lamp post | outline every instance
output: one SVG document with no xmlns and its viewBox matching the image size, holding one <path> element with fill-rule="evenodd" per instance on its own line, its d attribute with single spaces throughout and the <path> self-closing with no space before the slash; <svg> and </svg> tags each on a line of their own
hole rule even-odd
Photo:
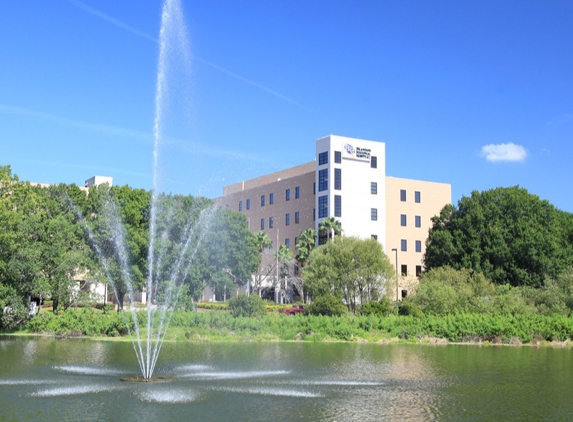
<svg viewBox="0 0 573 422">
<path fill-rule="evenodd" d="M 395 258 L 396 278 L 396 304 L 399 300 L 399 292 L 398 265 L 398 252 L 397 248 L 392 248 L 391 250 L 395 252 Z"/>
</svg>

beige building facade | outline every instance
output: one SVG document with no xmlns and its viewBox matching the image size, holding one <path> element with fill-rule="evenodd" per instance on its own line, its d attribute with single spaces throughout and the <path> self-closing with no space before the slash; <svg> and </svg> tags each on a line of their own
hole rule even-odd
<svg viewBox="0 0 573 422">
<path fill-rule="evenodd" d="M 395 293 L 397 298 L 404 297 L 423 270 L 423 255 L 432 217 L 439 214 L 444 205 L 451 203 L 451 184 L 396 178 L 386 176 L 385 143 L 331 135 L 317 140 L 315 161 L 224 187 L 222 196 L 216 199 L 218 205 L 244 214 L 253 233 L 264 231 L 273 242 L 273 252 L 278 245 L 284 244 L 297 254 L 295 246 L 298 237 L 304 229 L 312 228 L 317 231 L 322 219 L 333 217 L 340 222 L 344 236 L 355 236 L 359 238 L 376 238 L 397 270 L 398 281 Z"/>
</svg>

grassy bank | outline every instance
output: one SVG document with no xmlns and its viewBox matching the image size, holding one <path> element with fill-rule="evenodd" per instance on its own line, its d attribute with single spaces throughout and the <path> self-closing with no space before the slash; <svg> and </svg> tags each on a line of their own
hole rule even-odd
<svg viewBox="0 0 573 422">
<path fill-rule="evenodd" d="M 174 313 L 166 340 L 185 341 L 344 341 L 383 342 L 397 339 L 405 341 L 420 342 L 429 339 L 441 339 L 453 342 L 481 342 L 514 344 L 527 343 L 535 344 L 556 341 L 563 342 L 573 339 L 573 318 L 560 315 L 545 316 L 539 315 L 526 315 L 507 316 L 483 314 L 454 314 L 440 317 L 432 316 L 421 317 L 407 316 L 346 316 L 338 317 L 316 316 L 298 316 L 292 317 L 271 313 L 259 318 L 242 317 L 236 318 L 226 311 L 195 312 L 179 311 Z M 128 333 L 123 316 L 116 312 L 104 313 L 86 309 L 70 310 L 56 315 L 50 312 L 44 312 L 29 321 L 22 333 L 33 333 L 62 336 L 122 337 Z M 139 326 L 145 327 L 146 312 L 139 312 Z"/>
</svg>

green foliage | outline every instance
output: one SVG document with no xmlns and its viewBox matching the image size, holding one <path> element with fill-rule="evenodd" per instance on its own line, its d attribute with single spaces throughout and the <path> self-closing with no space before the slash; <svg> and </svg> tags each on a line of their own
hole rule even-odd
<svg viewBox="0 0 573 422">
<path fill-rule="evenodd" d="M 380 244 L 374 239 L 363 240 L 353 237 L 339 237 L 312 251 L 309 262 L 303 269 L 302 275 L 307 293 L 312 297 L 333 295 L 343 298 L 350 310 L 355 312 L 358 304 L 378 299 L 385 288 L 386 281 L 393 277 L 394 270 L 388 258 L 384 253 Z"/>
<path fill-rule="evenodd" d="M 509 284 L 515 286 L 525 286 L 540 287 L 547 276 L 554 278 L 567 267 L 573 265 L 573 215 L 559 210 L 547 202 L 519 187 L 493 189 L 481 193 L 474 191 L 470 197 L 463 197 L 459 202 L 457 208 L 451 205 L 444 206 L 439 216 L 432 218 L 433 226 L 430 230 L 424 259 L 427 270 L 448 265 L 456 269 L 468 268 L 480 273 L 497 284 Z"/>
<path fill-rule="evenodd" d="M 412 303 L 418 307 L 426 314 L 443 315 L 455 312 L 486 312 L 491 310 L 491 303 L 496 287 L 481 274 L 473 272 L 467 269 L 457 270 L 450 267 L 440 267 L 423 274 L 415 293 L 411 298 Z"/>
<path fill-rule="evenodd" d="M 261 299 L 258 295 L 252 295 L 240 294 L 230 299 L 228 305 L 234 317 L 258 317 L 266 314 L 265 301 Z"/>
<path fill-rule="evenodd" d="M 398 314 L 402 316 L 410 316 L 418 318 L 422 318 L 424 315 L 423 311 L 410 299 L 406 298 L 401 303 L 398 310 Z"/>
<path fill-rule="evenodd" d="M 393 312 L 393 305 L 389 298 L 385 296 L 383 296 L 380 301 L 370 301 L 363 304 L 360 309 L 360 315 L 366 315 L 387 316 Z"/>
<path fill-rule="evenodd" d="M 337 297 L 326 295 L 316 297 L 311 304 L 306 307 L 306 312 L 311 315 L 338 316 L 343 316 L 346 312 L 346 308 L 341 299 Z"/>
</svg>

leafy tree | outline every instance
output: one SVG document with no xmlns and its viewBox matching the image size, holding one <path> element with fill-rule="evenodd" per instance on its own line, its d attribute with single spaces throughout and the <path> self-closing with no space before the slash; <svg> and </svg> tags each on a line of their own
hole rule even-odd
<svg viewBox="0 0 573 422">
<path fill-rule="evenodd" d="M 303 270 L 303 278 L 307 292 L 311 297 L 324 296 L 342 297 L 348 307 L 355 313 L 358 304 L 378 299 L 384 292 L 387 280 L 393 276 L 394 270 L 387 257 L 383 252 L 381 245 L 374 239 L 363 240 L 353 237 L 337 238 L 323 246 L 316 249 L 311 253 L 310 261 Z"/>
<path fill-rule="evenodd" d="M 391 314 L 393 310 L 393 305 L 391 301 L 387 296 L 383 296 L 379 301 L 370 301 L 363 304 L 360 308 L 360 315 L 366 315 L 385 316 Z"/>
<path fill-rule="evenodd" d="M 433 224 L 426 243 L 426 251 L 424 259 L 426 270 L 448 265 L 456 269 L 468 268 L 483 274 L 497 284 L 526 285 L 540 288 L 546 276 L 554 278 L 567 267 L 573 264 L 573 218 L 572 214 L 558 210 L 546 201 L 540 199 L 523 188 L 512 187 L 494 189 L 480 193 L 473 191 L 471 197 L 463 197 L 459 202 L 457 208 L 451 205 L 444 206 L 439 216 L 432 218 Z"/>
<path fill-rule="evenodd" d="M 259 265 L 260 259 L 258 246 L 255 237 L 249 230 L 245 216 L 239 213 L 225 209 L 226 210 L 215 210 L 209 224 L 204 225 L 202 229 L 206 234 L 197 252 L 197 257 L 190 272 L 190 281 L 213 287 L 218 296 L 223 296 L 225 292 L 230 293 L 245 285 Z"/>
</svg>

